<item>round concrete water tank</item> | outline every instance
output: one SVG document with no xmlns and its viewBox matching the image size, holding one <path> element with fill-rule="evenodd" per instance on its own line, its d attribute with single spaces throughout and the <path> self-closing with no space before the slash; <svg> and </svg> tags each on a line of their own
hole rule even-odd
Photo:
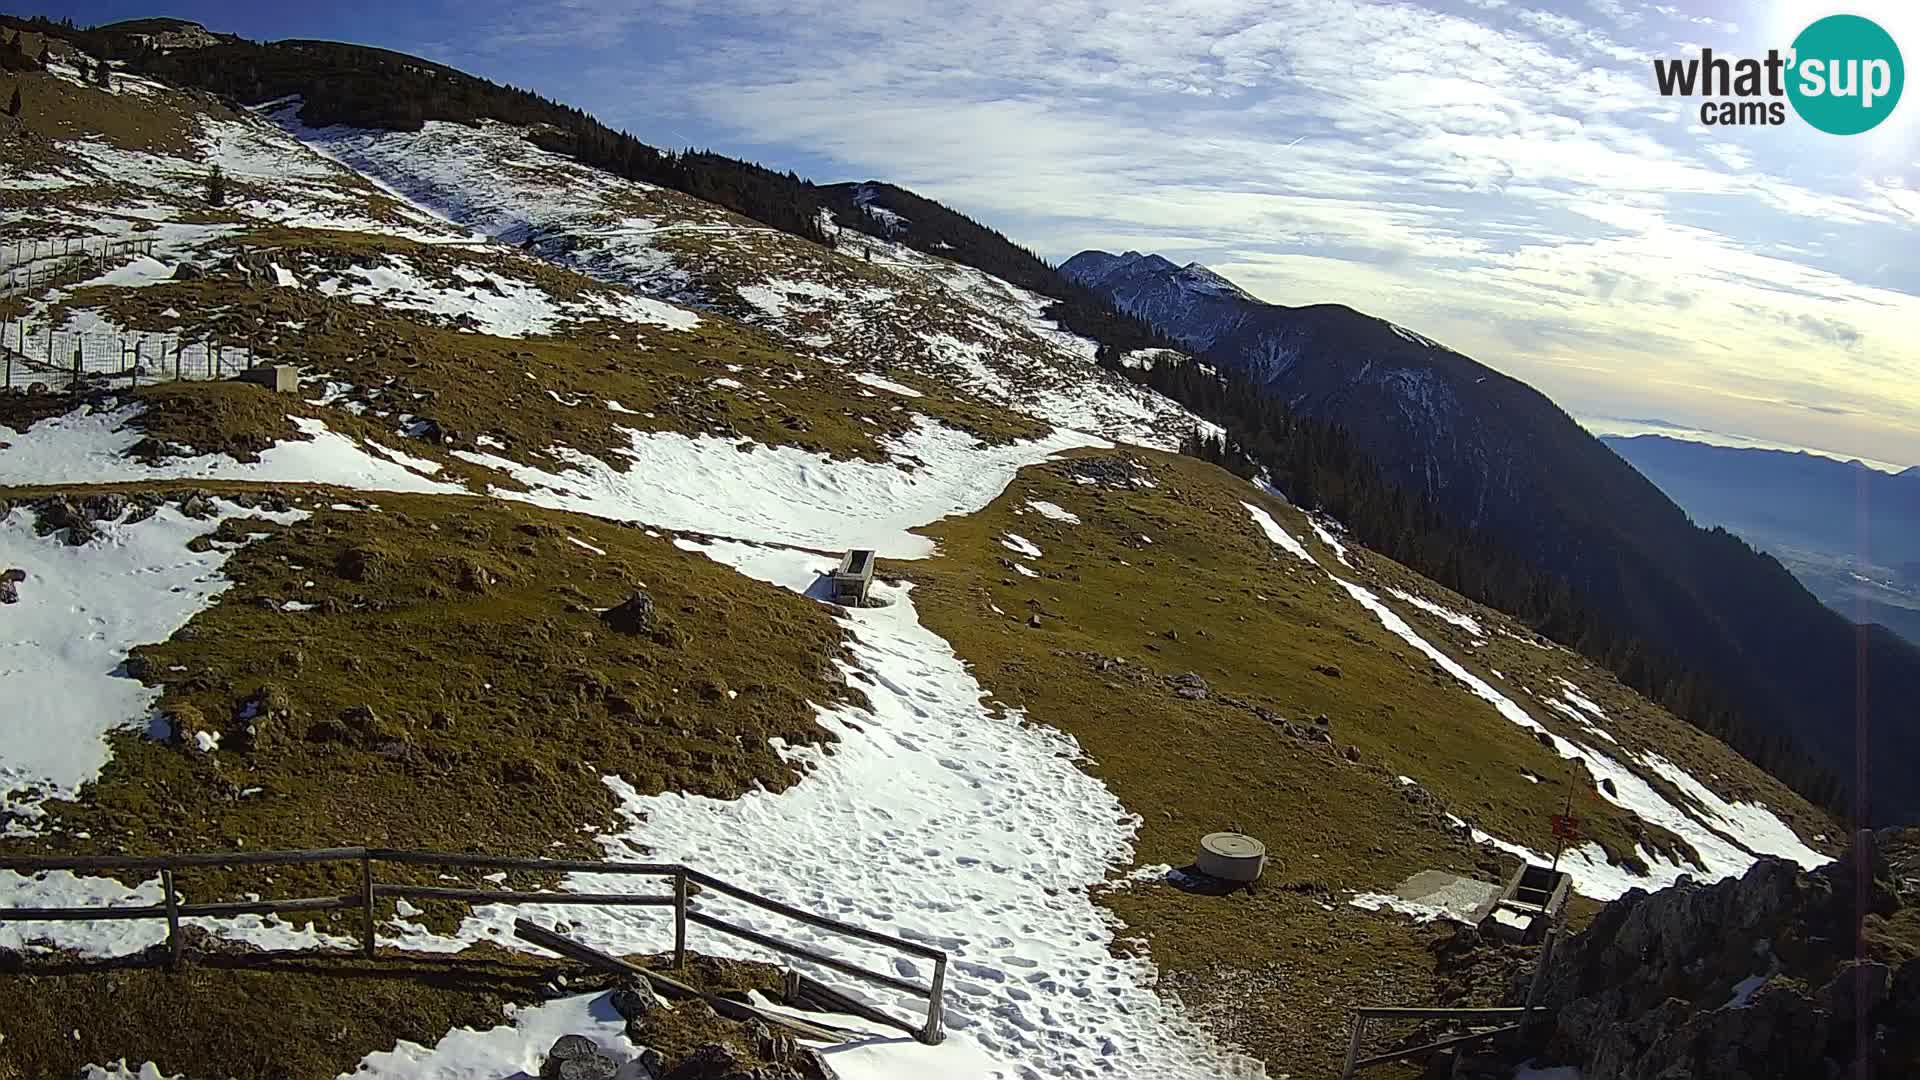
<svg viewBox="0 0 1920 1080">
<path fill-rule="evenodd" d="M 1233 832 L 1217 832 L 1204 836 L 1195 867 L 1209 876 L 1227 881 L 1250 882 L 1258 879 L 1264 869 L 1265 855 L 1264 845 L 1256 838 Z"/>
</svg>

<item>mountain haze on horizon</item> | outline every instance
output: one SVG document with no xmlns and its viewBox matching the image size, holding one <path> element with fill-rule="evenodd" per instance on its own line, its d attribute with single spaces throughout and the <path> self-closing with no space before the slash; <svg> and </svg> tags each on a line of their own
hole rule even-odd
<svg viewBox="0 0 1920 1080">
<path fill-rule="evenodd" d="M 1883 624 L 1913 643 L 1920 644 L 1920 467 L 1893 474 L 1811 453 L 1720 446 L 1655 435 L 1627 437 L 1603 436 L 1601 440 L 1650 478 L 1702 525 L 1722 525 L 1780 559 L 1815 595 L 1851 620 Z"/>
</svg>

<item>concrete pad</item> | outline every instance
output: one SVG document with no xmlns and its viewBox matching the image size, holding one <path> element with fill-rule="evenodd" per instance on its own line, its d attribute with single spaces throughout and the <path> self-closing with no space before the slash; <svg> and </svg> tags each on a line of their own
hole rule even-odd
<svg viewBox="0 0 1920 1080">
<path fill-rule="evenodd" d="M 1413 875 L 1394 888 L 1395 895 L 1406 901 L 1441 908 L 1463 921 L 1476 924 L 1491 910 L 1502 890 L 1502 886 L 1437 870 L 1424 870 Z"/>
</svg>

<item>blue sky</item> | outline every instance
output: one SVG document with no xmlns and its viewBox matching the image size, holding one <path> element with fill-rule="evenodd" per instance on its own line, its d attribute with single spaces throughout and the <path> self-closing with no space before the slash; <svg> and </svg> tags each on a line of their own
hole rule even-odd
<svg viewBox="0 0 1920 1080">
<path fill-rule="evenodd" d="M 1179 261 L 1200 260 L 1275 303 L 1343 302 L 1410 326 L 1542 388 L 1575 415 L 1646 418 L 1903 464 L 1920 463 L 1920 90 L 1873 133 L 1826 136 L 1791 118 L 1784 127 L 1706 128 L 1694 102 L 1659 97 L 1649 61 L 1711 48 L 1740 57 L 1785 47 L 1812 18 L 1844 10 L 1875 18 L 1920 59 L 1920 5 L 1908 0 L 1718 2 L 1699 0 L 1184 0 L 1132 5 L 1073 0 L 803 0 L 799 2 L 531 3 L 130 3 L 109 0 L 60 11 L 84 22 L 167 13 L 259 39 L 312 35 L 410 51 L 580 106 L 659 145 L 706 145 L 825 180 L 885 178 L 946 201 L 1058 260 L 1086 247 L 1155 250 Z"/>
</svg>

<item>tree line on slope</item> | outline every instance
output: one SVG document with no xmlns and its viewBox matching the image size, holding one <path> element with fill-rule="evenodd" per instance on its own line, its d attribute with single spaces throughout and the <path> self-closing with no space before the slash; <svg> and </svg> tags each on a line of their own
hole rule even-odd
<svg viewBox="0 0 1920 1080">
<path fill-rule="evenodd" d="M 819 188 L 840 225 L 906 245 L 930 255 L 954 260 L 1052 300 L 1043 314 L 1072 332 L 1100 343 L 1106 350 L 1123 352 L 1143 348 L 1179 348 L 1171 340 L 1143 320 L 1118 311 L 1090 289 L 1065 278 L 1052 263 L 997 231 L 940 203 L 891 184 L 871 181 L 861 184 L 826 185 Z M 880 206 L 907 220 L 900 228 L 867 211 L 863 203 Z"/>
<path fill-rule="evenodd" d="M 1263 474 L 1295 504 L 1325 512 L 1342 522 L 1359 543 L 1464 596 L 1503 611 L 1613 672 L 1624 684 L 1725 743 L 1813 803 L 1848 817 L 1847 791 L 1840 778 L 1810 758 L 1791 738 L 1744 723 L 1739 705 L 1708 678 L 1621 629 L 1593 606 L 1564 578 L 1507 549 L 1497 537 L 1463 528 L 1428 500 L 1390 481 L 1342 428 L 1298 415 L 1251 380 L 1218 373 L 1194 359 L 1164 357 L 1149 369 L 1112 367 L 1225 428 L 1225 437 L 1190 436 L 1182 450 L 1248 478 Z M 1735 546 L 1742 542 L 1721 530 L 1719 538 Z"/>
</svg>

